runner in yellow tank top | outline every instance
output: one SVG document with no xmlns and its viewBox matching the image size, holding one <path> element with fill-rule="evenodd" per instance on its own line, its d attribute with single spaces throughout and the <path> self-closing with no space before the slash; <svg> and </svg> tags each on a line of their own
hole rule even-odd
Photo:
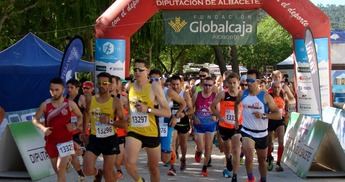
<svg viewBox="0 0 345 182">
<path fill-rule="evenodd" d="M 142 90 L 139 91 L 134 88 L 134 83 L 131 83 L 129 87 L 129 104 L 130 108 L 131 120 L 128 128 L 128 132 L 133 132 L 144 136 L 151 137 L 159 137 L 158 131 L 158 127 L 154 114 L 145 112 L 140 112 L 136 109 L 136 105 L 140 103 L 146 104 L 148 108 L 153 108 L 154 106 L 153 99 L 151 99 L 152 91 L 152 85 L 148 82 L 143 86 Z"/>
<path fill-rule="evenodd" d="M 97 75 L 98 90 L 98 94 L 92 97 L 89 95 L 86 96 L 86 108 L 84 114 L 84 126 L 91 124 L 91 133 L 87 141 L 85 137 L 86 127 L 84 127 L 83 139 L 86 144 L 87 142 L 84 159 L 83 171 L 86 176 L 95 176 L 95 181 L 101 181 L 103 176 L 106 181 L 116 181 L 113 170 L 115 159 L 115 154 L 119 154 L 119 147 L 114 127 L 123 127 L 127 124 L 124 120 L 122 102 L 117 98 L 112 98 L 110 94 L 111 82 L 111 74 L 104 72 Z M 95 167 L 97 158 L 101 153 L 104 159 L 103 164 L 103 170 Z M 113 121 L 115 117 L 117 121 Z"/>
<path fill-rule="evenodd" d="M 134 70 L 135 82 L 129 87 L 129 98 L 130 112 L 128 132 L 125 143 L 126 159 L 126 166 L 128 174 L 130 175 L 135 182 L 139 182 L 143 181 L 143 178 L 139 176 L 136 164 L 141 148 L 145 147 L 146 148 L 148 163 L 150 171 L 150 181 L 155 182 L 160 181 L 160 175 L 158 166 L 161 150 L 159 145 L 160 143 L 158 131 L 158 127 L 155 120 L 154 116 L 170 117 L 171 113 L 163 92 L 160 82 L 149 83 L 148 76 L 149 70 L 144 60 L 136 60 L 134 63 Z M 154 108 L 154 103 L 158 103 L 159 109 Z"/>
</svg>

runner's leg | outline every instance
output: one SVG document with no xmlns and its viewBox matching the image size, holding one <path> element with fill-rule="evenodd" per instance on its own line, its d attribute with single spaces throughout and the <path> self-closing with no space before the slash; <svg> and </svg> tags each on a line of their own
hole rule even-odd
<svg viewBox="0 0 345 182">
<path fill-rule="evenodd" d="M 134 181 L 138 181 L 140 178 L 140 177 L 137 170 L 137 165 L 136 163 L 138 159 L 139 153 L 141 149 L 142 143 L 137 139 L 133 137 L 126 137 L 125 146 L 125 154 L 126 152 L 125 158 L 125 162 L 127 171 Z M 156 155 L 159 156 L 160 158 L 160 155 Z"/>
<path fill-rule="evenodd" d="M 159 182 L 160 180 L 160 175 L 158 163 L 159 163 L 160 155 L 160 146 L 153 148 L 146 148 L 148 160 L 149 169 L 150 173 L 150 181 L 153 182 Z"/>
</svg>

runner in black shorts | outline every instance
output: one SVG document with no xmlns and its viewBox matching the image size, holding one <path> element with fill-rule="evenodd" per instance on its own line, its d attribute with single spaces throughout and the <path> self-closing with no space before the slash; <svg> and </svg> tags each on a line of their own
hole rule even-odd
<svg viewBox="0 0 345 182">
<path fill-rule="evenodd" d="M 83 142 L 87 143 L 86 150 L 84 157 L 84 173 L 88 176 L 95 176 L 95 181 L 101 181 L 103 176 L 106 181 L 115 181 L 116 179 L 113 171 L 115 160 L 115 154 L 119 153 L 119 148 L 117 140 L 115 127 L 123 127 L 127 124 L 124 120 L 122 103 L 117 97 L 111 97 L 110 91 L 111 85 L 111 75 L 105 72 L 101 72 L 97 77 L 98 89 L 99 93 L 94 96 L 86 95 L 86 108 L 84 114 L 84 126 L 90 125 L 91 132 L 88 141 L 85 137 Z M 96 168 L 96 160 L 101 153 L 103 157 L 103 170 Z M 83 136 L 85 136 L 86 130 L 85 126 Z"/>
<path fill-rule="evenodd" d="M 188 92 L 184 91 L 182 88 L 182 80 L 179 75 L 175 75 L 171 77 L 171 88 L 179 94 L 184 99 L 186 103 L 186 107 L 183 113 L 184 116 L 180 118 L 180 120 L 175 126 L 175 130 L 173 134 L 173 146 L 175 146 L 177 139 L 181 149 L 180 168 L 181 171 L 185 170 L 186 166 L 187 141 L 188 139 L 190 128 L 190 121 L 189 117 L 194 113 L 192 105 L 192 101 L 190 96 Z"/>
<path fill-rule="evenodd" d="M 268 129 L 268 148 L 267 155 L 268 169 L 270 172 L 273 168 L 273 163 L 274 159 L 272 155 L 272 152 L 274 148 L 273 142 L 274 140 L 273 136 L 273 132 L 275 132 L 275 136 L 277 136 L 278 140 L 277 160 L 276 165 L 276 171 L 281 172 L 279 171 L 283 171 L 283 169 L 280 163 L 284 149 L 284 145 L 283 143 L 285 131 L 284 117 L 287 116 L 287 112 L 288 100 L 287 94 L 284 94 L 284 91 L 282 91 L 282 84 L 279 82 L 275 81 L 272 85 L 272 91 L 271 95 L 280 112 L 283 117 L 282 119 L 276 120 L 269 120 Z"/>
</svg>

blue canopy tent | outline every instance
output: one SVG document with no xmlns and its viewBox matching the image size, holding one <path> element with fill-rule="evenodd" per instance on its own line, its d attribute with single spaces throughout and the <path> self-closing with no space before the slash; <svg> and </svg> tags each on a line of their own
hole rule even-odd
<svg viewBox="0 0 345 182">
<path fill-rule="evenodd" d="M 59 76 L 59 71 L 63 54 L 64 53 L 48 44 L 33 34 L 29 32 L 26 36 L 10 47 L 0 52 L 0 105 L 7 111 L 15 111 L 29 109 L 38 107 L 40 103 L 49 97 L 49 81 L 54 77 Z M 94 65 L 95 64 L 80 60 L 77 70 L 79 72 L 94 72 Z"/>
</svg>

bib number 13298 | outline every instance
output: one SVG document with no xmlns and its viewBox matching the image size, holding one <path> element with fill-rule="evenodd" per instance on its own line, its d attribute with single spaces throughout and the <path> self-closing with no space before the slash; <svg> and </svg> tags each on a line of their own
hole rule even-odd
<svg viewBox="0 0 345 182">
<path fill-rule="evenodd" d="M 75 154 L 74 145 L 72 140 L 64 143 L 61 143 L 57 144 L 57 148 L 59 153 L 59 157 L 65 157 L 70 155 Z"/>
</svg>

